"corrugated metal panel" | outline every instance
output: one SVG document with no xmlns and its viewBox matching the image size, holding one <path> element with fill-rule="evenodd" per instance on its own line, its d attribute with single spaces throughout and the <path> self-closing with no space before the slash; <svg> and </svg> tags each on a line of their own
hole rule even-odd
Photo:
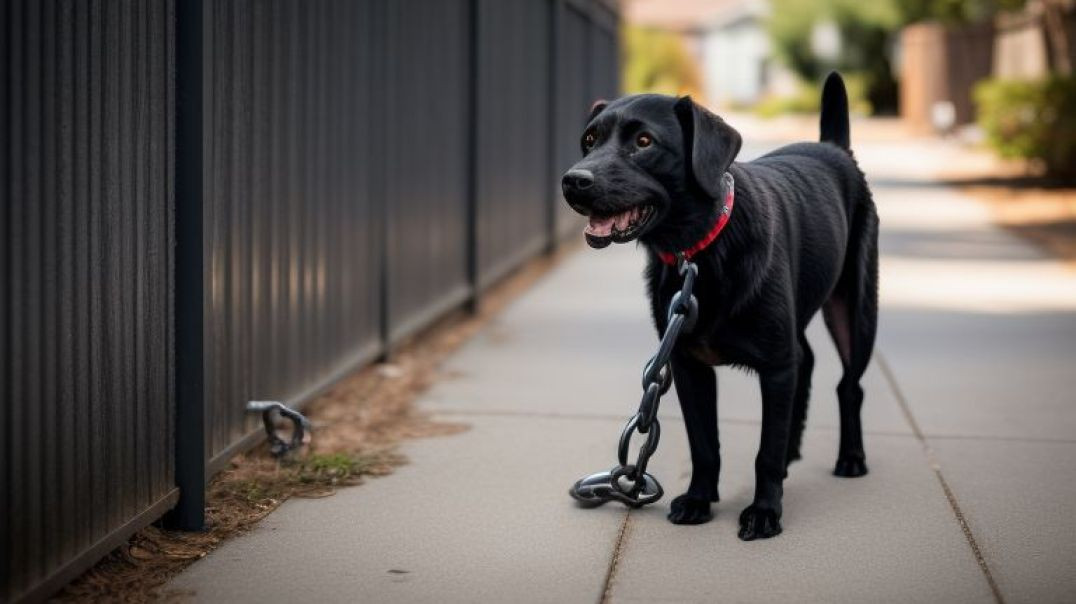
<svg viewBox="0 0 1076 604">
<path fill-rule="evenodd" d="M 476 180 L 478 267 L 480 288 L 498 278 L 548 244 L 548 200 L 550 196 L 547 164 L 551 139 L 548 106 L 550 47 L 551 3 L 528 0 L 480 0 L 477 13 L 477 176 Z"/>
<path fill-rule="evenodd" d="M 3 406 L 2 449 L 4 485 L 0 492 L 0 515 L 4 520 L 0 578 L 0 600 L 47 595 L 47 581 L 61 581 L 79 569 L 78 559 L 102 555 L 147 510 L 172 496 L 171 233 L 171 2 L 79 3 L 27 0 L 4 2 L 0 61 L 3 65 L 3 224 Z"/>
<path fill-rule="evenodd" d="M 380 217 L 371 195 L 369 83 L 372 58 L 370 4 L 340 0 L 313 3 L 216 0 L 212 4 L 211 73 L 205 74 L 213 89 L 206 119 L 210 140 L 205 207 L 206 311 L 206 449 L 208 460 L 223 453 L 259 424 L 243 410 L 248 400 L 265 399 L 301 402 L 303 395 L 344 368 L 368 359 L 379 350 Z"/>
<path fill-rule="evenodd" d="M 381 189 L 386 207 L 387 293 L 387 322 L 389 339 L 395 341 L 424 326 L 447 309 L 464 301 L 470 294 L 467 271 L 468 165 L 469 38 L 470 30 L 468 2 L 460 0 L 394 0 L 386 4 L 385 27 L 383 111 L 374 113 L 383 128 L 384 182 Z"/>
</svg>

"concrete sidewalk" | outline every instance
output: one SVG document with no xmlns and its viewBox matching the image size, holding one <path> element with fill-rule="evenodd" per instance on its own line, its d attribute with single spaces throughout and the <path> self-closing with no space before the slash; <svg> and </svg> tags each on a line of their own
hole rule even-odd
<svg viewBox="0 0 1076 604">
<path fill-rule="evenodd" d="M 830 475 L 836 454 L 838 359 L 818 321 L 809 332 L 817 361 L 803 460 L 793 466 L 786 487 L 784 534 L 772 540 L 743 543 L 736 538 L 737 516 L 750 501 L 761 412 L 756 378 L 726 369 L 719 370 L 719 407 L 723 468 L 715 521 L 698 527 L 674 526 L 664 519 L 670 499 L 686 487 L 691 464 L 674 391 L 662 400 L 663 440 L 651 467 L 668 492 L 658 504 L 629 513 L 619 504 L 591 510 L 576 508 L 566 491 L 578 477 L 613 465 L 618 431 L 639 402 L 639 370 L 656 345 L 641 281 L 642 253 L 628 246 L 578 253 L 552 272 L 450 360 L 443 379 L 421 400 L 424 407 L 473 427 L 460 435 L 409 442 L 403 449 L 412 461 L 392 475 L 322 500 L 290 500 L 248 534 L 226 544 L 173 581 L 169 588 L 191 593 L 196 601 L 443 602 L 596 602 L 663 601 L 708 602 L 990 602 L 993 583 L 1006 602 L 1076 601 L 1076 465 L 1076 274 L 991 225 L 981 206 L 929 181 L 929 174 L 955 157 L 946 145 L 911 143 L 856 144 L 856 153 L 873 182 L 882 218 L 883 309 L 877 355 L 864 380 L 869 476 L 843 480 Z"/>
</svg>

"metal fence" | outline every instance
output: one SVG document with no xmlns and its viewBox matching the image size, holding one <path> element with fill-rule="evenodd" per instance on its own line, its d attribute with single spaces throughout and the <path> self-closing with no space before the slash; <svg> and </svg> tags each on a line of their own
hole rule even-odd
<svg viewBox="0 0 1076 604">
<path fill-rule="evenodd" d="M 0 27 L 0 117 L 0 265 L 2 272 L 0 303 L 2 348 L 0 452 L 0 600 L 8 600 L 51 577 L 68 579 L 100 555 L 99 542 L 129 523 L 159 516 L 177 501 L 173 474 L 171 276 L 172 165 L 170 4 L 165 3 L 99 4 L 26 1 L 3 3 Z"/>
<path fill-rule="evenodd" d="M 173 525 L 192 529 L 203 522 L 205 481 L 233 455 L 258 440 L 257 424 L 243 412 L 250 399 L 278 399 L 297 406 L 450 310 L 473 301 L 489 286 L 580 223 L 559 201 L 559 175 L 578 155 L 579 127 L 592 100 L 617 94 L 616 3 L 587 0 L 243 0 L 85 2 L 7 0 L 0 9 L 0 337 L 3 362 L 0 374 L 0 601 L 44 599 L 135 531 L 170 511 Z"/>
</svg>

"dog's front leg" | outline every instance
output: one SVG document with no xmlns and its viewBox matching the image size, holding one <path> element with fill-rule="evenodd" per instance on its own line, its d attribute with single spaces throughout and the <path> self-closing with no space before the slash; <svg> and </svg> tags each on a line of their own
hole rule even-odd
<svg viewBox="0 0 1076 604">
<path fill-rule="evenodd" d="M 710 503 L 718 500 L 717 484 L 720 468 L 720 461 L 717 420 L 716 379 L 714 368 L 686 354 L 676 354 L 672 360 L 673 376 L 687 431 L 693 469 L 689 490 L 672 501 L 668 518 L 674 524 L 699 524 L 707 522 L 712 518 Z"/>
<path fill-rule="evenodd" d="M 780 520 L 782 512 L 783 481 L 787 474 L 787 453 L 790 436 L 792 408 L 796 385 L 796 364 L 792 363 L 785 367 L 760 371 L 760 377 L 763 411 L 761 444 L 756 460 L 756 488 L 754 502 L 741 513 L 739 537 L 744 540 L 773 537 L 781 532 Z"/>
</svg>

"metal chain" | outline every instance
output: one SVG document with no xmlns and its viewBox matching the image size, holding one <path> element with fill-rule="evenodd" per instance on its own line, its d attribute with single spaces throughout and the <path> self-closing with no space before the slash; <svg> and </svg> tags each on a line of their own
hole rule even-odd
<svg viewBox="0 0 1076 604">
<path fill-rule="evenodd" d="M 637 413 L 628 420 L 621 432 L 618 447 L 618 464 L 608 471 L 592 474 L 577 481 L 569 491 L 570 495 L 586 507 L 595 507 L 612 500 L 619 501 L 631 507 L 639 507 L 657 501 L 664 494 L 660 483 L 646 471 L 649 460 L 656 450 L 660 439 L 660 424 L 657 414 L 661 396 L 667 392 L 672 384 L 671 354 L 681 334 L 692 331 L 698 317 L 698 303 L 692 292 L 698 273 L 696 265 L 681 254 L 678 256 L 677 269 L 683 280 L 681 289 L 672 296 L 667 313 L 667 324 L 657 351 L 645 364 L 642 379 L 643 395 Z M 636 432 L 647 435 L 633 463 L 628 460 L 631 439 Z"/>
</svg>

